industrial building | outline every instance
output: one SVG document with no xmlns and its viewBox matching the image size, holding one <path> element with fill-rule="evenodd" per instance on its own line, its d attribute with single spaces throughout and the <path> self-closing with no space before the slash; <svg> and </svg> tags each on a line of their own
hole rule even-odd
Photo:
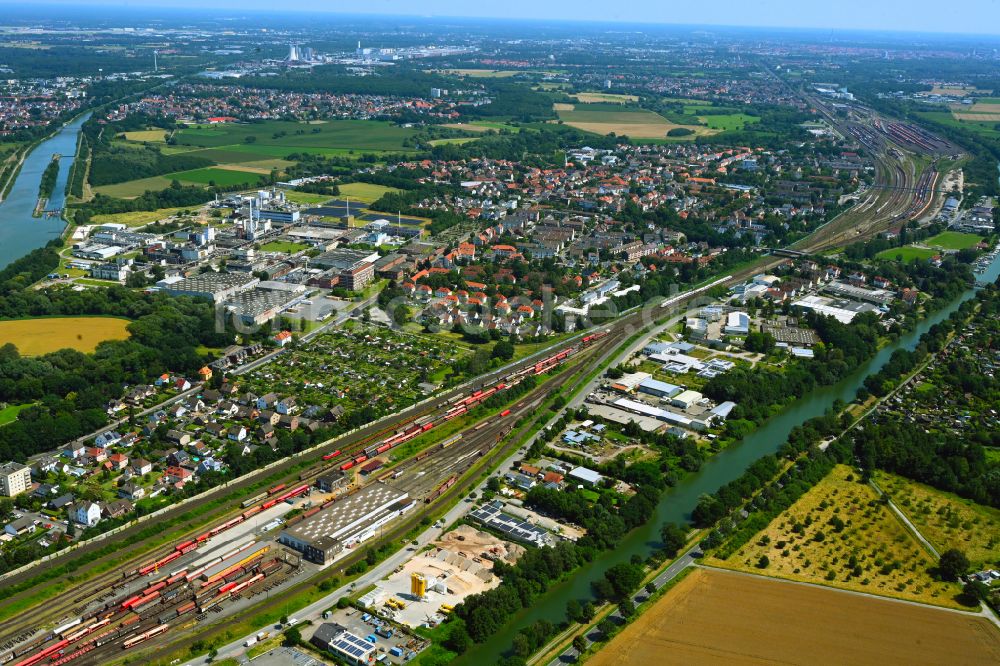
<svg viewBox="0 0 1000 666">
<path fill-rule="evenodd" d="M 471 512 L 470 516 L 487 526 L 499 531 L 506 537 L 522 542 L 538 546 L 553 545 L 553 536 L 547 530 L 522 520 L 503 512 L 503 504 L 497 500 L 493 500 L 482 507 Z"/>
<path fill-rule="evenodd" d="M 374 279 L 374 263 L 379 257 L 378 253 L 373 253 L 342 248 L 336 248 L 314 258 L 310 261 L 310 265 L 337 271 L 339 280 L 338 285 L 346 289 L 356 291 L 361 290 Z"/>
<path fill-rule="evenodd" d="M 793 307 L 813 311 L 820 315 L 831 316 L 843 323 L 848 324 L 859 314 L 865 312 L 878 312 L 878 308 L 872 304 L 846 300 L 836 300 L 831 298 L 815 295 L 810 295 L 792 303 Z"/>
<path fill-rule="evenodd" d="M 373 484 L 351 496 L 336 502 L 329 507 L 290 528 L 285 529 L 279 536 L 279 542 L 300 551 L 307 560 L 320 564 L 329 563 L 344 549 L 364 541 L 376 534 L 381 527 L 413 507 L 415 503 L 407 494 L 382 484 Z"/>
<path fill-rule="evenodd" d="M 242 273 L 213 273 L 201 274 L 180 280 L 166 286 L 165 291 L 171 295 L 180 296 L 191 296 L 201 298 L 205 298 L 217 303 L 229 300 L 239 294 L 253 289 L 260 281 L 257 277 Z"/>
<path fill-rule="evenodd" d="M 378 650 L 377 646 L 350 632 L 344 627 L 336 623 L 324 623 L 315 631 L 310 642 L 319 649 L 331 652 L 348 663 L 360 666 L 373 664 Z"/>
<path fill-rule="evenodd" d="M 283 290 L 272 290 L 254 289 L 236 295 L 225 302 L 226 311 L 239 319 L 246 325 L 261 325 L 273 319 L 282 310 L 301 298 L 300 294 Z"/>
<path fill-rule="evenodd" d="M 682 392 L 683 389 L 679 386 L 650 378 L 640 382 L 638 386 L 638 391 L 655 397 L 666 398 L 671 398 Z"/>
<path fill-rule="evenodd" d="M 8 462 L 0 466 L 0 495 L 9 497 L 13 497 L 26 491 L 32 487 L 30 469 L 28 466 L 15 462 Z"/>
</svg>

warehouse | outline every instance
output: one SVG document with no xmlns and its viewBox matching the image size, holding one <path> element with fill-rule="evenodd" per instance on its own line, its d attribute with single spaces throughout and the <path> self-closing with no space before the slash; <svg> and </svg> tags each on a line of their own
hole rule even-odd
<svg viewBox="0 0 1000 666">
<path fill-rule="evenodd" d="M 692 420 L 686 416 L 666 410 L 648 405 L 644 403 L 627 399 L 620 399 L 615 401 L 614 405 L 626 411 L 632 412 L 684 427 L 692 427 Z"/>
<path fill-rule="evenodd" d="M 613 382 L 610 387 L 614 390 L 626 393 L 632 393 L 643 382 L 651 379 L 651 374 L 643 372 L 626 374 L 619 379 Z"/>
<path fill-rule="evenodd" d="M 703 395 L 699 392 L 692 390 L 687 390 L 671 398 L 671 405 L 684 409 L 689 409 L 703 399 Z"/>
<path fill-rule="evenodd" d="M 676 385 L 650 378 L 646 379 L 639 383 L 638 388 L 639 392 L 662 398 L 670 398 L 682 392 L 682 388 Z"/>
<path fill-rule="evenodd" d="M 814 311 L 818 314 L 826 316 L 832 316 L 839 321 L 846 324 L 851 322 L 856 315 L 863 312 L 875 312 L 879 311 L 874 305 L 847 300 L 841 300 L 815 295 L 809 295 L 793 303 L 793 307 Z"/>
<path fill-rule="evenodd" d="M 588 404 L 586 407 L 591 416 L 598 417 L 607 421 L 621 425 L 627 424 L 631 422 L 639 426 L 643 431 L 650 432 L 656 432 L 662 429 L 664 425 L 661 421 L 647 416 L 629 413 L 617 408 L 611 406 L 600 404 Z"/>
<path fill-rule="evenodd" d="M 251 290 L 259 283 L 259 279 L 250 275 L 242 273 L 206 273 L 177 281 L 166 286 L 165 291 L 171 295 L 180 296 L 190 296 L 209 299 L 215 303 L 219 303 L 230 299 L 241 293 Z"/>
<path fill-rule="evenodd" d="M 354 495 L 336 502 L 326 509 L 282 532 L 279 537 L 279 542 L 302 552 L 305 558 L 319 564 L 330 563 L 343 549 L 362 542 L 377 533 L 378 529 L 414 506 L 414 501 L 406 494 L 382 484 L 373 484 Z"/>
</svg>

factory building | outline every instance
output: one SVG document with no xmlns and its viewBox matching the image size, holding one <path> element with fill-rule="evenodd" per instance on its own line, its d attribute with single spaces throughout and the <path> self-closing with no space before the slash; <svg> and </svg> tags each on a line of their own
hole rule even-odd
<svg viewBox="0 0 1000 666">
<path fill-rule="evenodd" d="M 167 293 L 177 296 L 191 296 L 201 298 L 205 298 L 217 303 L 229 300 L 237 295 L 252 289 L 259 283 L 259 279 L 251 275 L 240 273 L 205 273 L 177 281 L 164 287 Z"/>
<path fill-rule="evenodd" d="M 378 533 L 379 529 L 414 506 L 415 502 L 406 494 L 382 484 L 374 484 L 347 498 L 340 500 L 309 518 L 283 531 L 279 537 L 279 542 L 300 551 L 307 560 L 320 564 L 328 564 L 344 549 L 364 541 Z"/>
</svg>

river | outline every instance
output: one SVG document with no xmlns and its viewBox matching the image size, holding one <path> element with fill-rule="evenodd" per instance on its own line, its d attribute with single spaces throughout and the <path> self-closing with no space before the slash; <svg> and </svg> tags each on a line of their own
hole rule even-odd
<svg viewBox="0 0 1000 666">
<path fill-rule="evenodd" d="M 921 336 L 933 325 L 945 319 L 966 300 L 974 296 L 975 290 L 970 288 L 944 308 L 918 324 L 917 328 L 879 351 L 875 357 L 837 384 L 819 389 L 788 407 L 739 443 L 724 450 L 705 463 L 699 471 L 665 492 L 652 519 L 626 536 L 615 550 L 606 552 L 574 573 L 569 579 L 553 586 L 530 607 L 520 613 L 490 640 L 474 646 L 453 663 L 463 666 L 476 666 L 495 663 L 510 646 L 517 631 L 541 619 L 556 623 L 565 620 L 565 604 L 572 599 L 582 600 L 593 599 L 591 583 L 601 578 L 606 570 L 614 565 L 627 561 L 636 554 L 645 559 L 659 546 L 659 528 L 665 522 L 681 523 L 688 520 L 701 495 L 712 492 L 741 475 L 753 462 L 767 454 L 775 453 L 786 440 L 792 429 L 810 419 L 821 415 L 838 399 L 849 403 L 867 376 L 876 372 L 887 362 L 894 351 L 900 348 L 913 349 Z M 1000 274 L 1000 256 L 976 279 L 981 283 L 994 282 Z"/>
<path fill-rule="evenodd" d="M 9 194 L 0 205 L 0 267 L 4 267 L 59 236 L 65 227 L 65 222 L 59 217 L 32 217 L 37 201 L 41 176 L 55 154 L 61 155 L 57 180 L 52 196 L 47 205 L 46 209 L 61 209 L 65 202 L 65 188 L 76 150 L 78 135 L 83 124 L 90 117 L 88 113 L 63 126 L 56 134 L 43 141 L 28 154 Z"/>
</svg>

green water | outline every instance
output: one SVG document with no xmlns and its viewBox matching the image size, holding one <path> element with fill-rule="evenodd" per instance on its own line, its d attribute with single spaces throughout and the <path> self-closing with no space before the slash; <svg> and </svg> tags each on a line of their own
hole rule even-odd
<svg viewBox="0 0 1000 666">
<path fill-rule="evenodd" d="M 635 554 L 646 559 L 659 545 L 659 530 L 662 523 L 687 521 L 700 496 L 714 491 L 738 477 L 755 461 L 764 455 L 776 452 L 786 440 L 792 429 L 810 419 L 822 415 L 837 399 L 850 403 L 867 376 L 876 372 L 886 363 L 894 351 L 901 348 L 913 349 L 922 334 L 935 324 L 945 319 L 964 301 L 974 296 L 975 290 L 970 288 L 946 307 L 920 323 L 916 329 L 880 351 L 874 358 L 837 384 L 818 389 L 794 403 L 739 443 L 724 450 L 703 465 L 699 471 L 665 492 L 652 519 L 645 525 L 628 534 L 616 550 L 606 552 L 579 570 L 569 579 L 553 586 L 529 608 L 516 615 L 504 628 L 488 641 L 474 646 L 454 663 L 463 666 L 477 666 L 494 663 L 508 650 L 517 631 L 541 619 L 556 623 L 565 620 L 565 604 L 572 599 L 592 599 L 591 582 L 599 579 L 609 567 L 627 561 Z M 994 282 L 1000 273 L 1000 258 L 979 278 L 980 282 Z"/>
</svg>

